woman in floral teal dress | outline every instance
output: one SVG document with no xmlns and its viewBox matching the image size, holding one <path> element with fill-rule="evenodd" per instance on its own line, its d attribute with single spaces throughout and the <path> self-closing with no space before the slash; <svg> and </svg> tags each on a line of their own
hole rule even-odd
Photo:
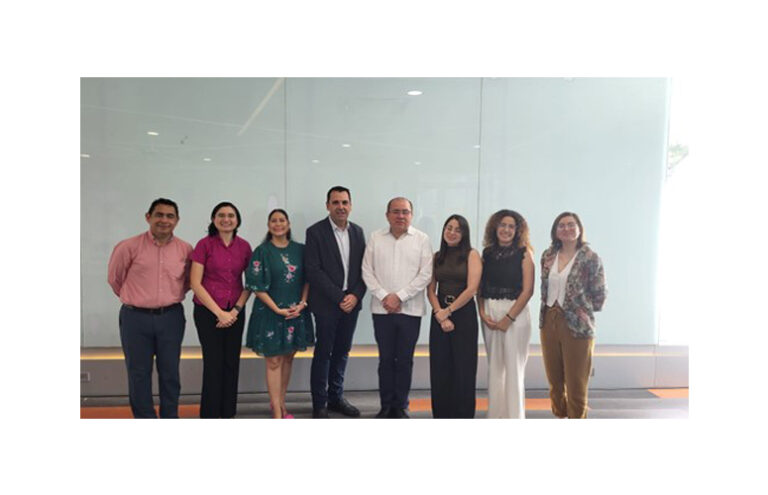
<svg viewBox="0 0 768 495">
<path fill-rule="evenodd" d="M 255 249 L 246 272 L 246 288 L 254 292 L 256 296 L 247 332 L 246 346 L 265 357 L 267 386 L 274 418 L 294 418 L 286 409 L 285 397 L 291 374 L 293 358 L 296 352 L 314 344 L 313 325 L 307 307 L 308 284 L 305 280 L 303 263 L 304 245 L 291 240 L 290 225 L 287 213 L 281 209 L 275 209 L 268 215 L 268 232 L 264 241 Z"/>
</svg>

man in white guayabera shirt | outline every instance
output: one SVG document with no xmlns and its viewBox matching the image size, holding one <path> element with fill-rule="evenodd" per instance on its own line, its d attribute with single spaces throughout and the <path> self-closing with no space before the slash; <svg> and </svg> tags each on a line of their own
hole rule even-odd
<svg viewBox="0 0 768 495">
<path fill-rule="evenodd" d="M 407 198 L 397 197 L 388 202 L 386 216 L 390 227 L 373 233 L 366 247 L 362 265 L 362 277 L 371 294 L 371 311 L 373 315 L 374 331 L 379 353 L 379 365 L 378 369 L 381 409 L 376 418 L 407 418 L 408 398 L 411 383 L 414 351 L 419 334 L 421 318 L 425 313 L 424 293 L 432 275 L 432 250 L 428 236 L 410 225 L 413 214 L 412 203 Z"/>
</svg>

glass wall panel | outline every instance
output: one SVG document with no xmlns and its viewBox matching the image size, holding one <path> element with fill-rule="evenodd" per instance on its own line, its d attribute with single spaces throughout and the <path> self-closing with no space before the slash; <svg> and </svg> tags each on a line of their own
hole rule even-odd
<svg viewBox="0 0 768 495">
<path fill-rule="evenodd" d="M 114 245 L 121 240 L 147 230 L 144 215 L 152 201 L 158 197 L 166 197 L 178 202 L 180 218 L 175 234 L 194 245 L 205 234 L 213 206 L 220 201 L 231 201 L 240 209 L 244 222 L 239 234 L 253 244 L 264 235 L 268 208 L 284 201 L 284 88 L 282 81 L 274 79 L 119 78 L 105 79 L 86 78 L 81 80 L 81 153 L 88 156 L 81 157 L 81 250 L 82 346 L 120 346 L 118 327 L 119 302 L 107 284 L 107 263 Z M 191 294 L 185 303 L 188 323 L 183 345 L 199 345 L 191 316 Z"/>
<path fill-rule="evenodd" d="M 604 311 L 597 316 L 599 344 L 656 344 L 657 316 L 656 284 L 660 195 L 663 178 L 666 148 L 668 82 L 664 79 L 517 78 L 513 79 L 485 79 L 483 83 L 483 132 L 480 172 L 480 214 L 483 221 L 499 208 L 510 208 L 520 212 L 530 224 L 537 268 L 536 290 L 530 304 L 535 330 L 538 326 L 540 255 L 550 245 L 550 228 L 555 217 L 562 211 L 575 211 L 583 222 L 587 239 L 604 262 L 609 292 Z M 538 332 L 534 331 L 532 342 L 539 342 Z"/>
<path fill-rule="evenodd" d="M 438 249 L 443 222 L 452 213 L 463 214 L 474 228 L 476 223 L 480 88 L 480 79 L 324 79 L 290 79 L 287 85 L 287 163 L 288 205 L 292 213 L 292 226 L 298 238 L 303 240 L 306 227 L 327 216 L 325 204 L 327 190 L 334 185 L 343 185 L 351 190 L 353 207 L 350 219 L 363 227 L 367 239 L 374 230 L 388 227 L 385 217 L 386 203 L 395 196 L 408 197 L 414 204 L 413 225 L 429 235 L 434 249 Z M 355 344 L 374 344 L 374 339 L 369 299 L 366 295 L 355 336 Z M 428 318 L 424 317 L 419 342 L 428 343 Z M 417 90 L 423 93 L 414 97 L 406 93 Z"/>
<path fill-rule="evenodd" d="M 352 189 L 353 209 L 351 217 L 367 234 L 386 226 L 385 205 L 393 196 L 406 196 L 414 202 L 414 226 L 426 232 L 437 250 L 443 221 L 453 212 L 469 219 L 474 246 L 481 250 L 482 231 L 489 215 L 500 208 L 514 208 L 528 218 L 537 261 L 549 243 L 550 224 L 560 211 L 573 210 L 580 214 L 589 240 L 605 262 L 609 292 L 605 311 L 598 316 L 599 344 L 656 344 L 656 281 L 659 204 L 666 149 L 668 81 L 661 79 L 504 79 L 438 78 L 416 79 L 83 79 L 81 85 L 81 228 L 82 346 L 119 346 L 117 319 L 119 302 L 106 283 L 106 263 L 116 242 L 147 230 L 144 214 L 152 200 L 163 195 L 179 202 L 181 220 L 175 234 L 194 244 L 204 235 L 213 205 L 227 199 L 240 207 L 244 223 L 239 233 L 255 247 L 266 233 L 266 213 L 277 205 L 290 211 L 295 238 L 303 243 L 305 228 L 326 216 L 325 195 L 330 186 L 341 184 Z M 365 299 L 354 344 L 374 344 L 368 297 Z M 538 342 L 539 279 L 530 306 L 534 323 L 533 342 Z M 188 296 L 186 345 L 198 345 Z M 419 342 L 428 342 L 428 321 L 425 317 Z"/>
</svg>

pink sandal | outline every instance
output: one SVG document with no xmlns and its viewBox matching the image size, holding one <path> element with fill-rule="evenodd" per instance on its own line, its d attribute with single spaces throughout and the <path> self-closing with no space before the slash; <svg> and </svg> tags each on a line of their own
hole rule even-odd
<svg viewBox="0 0 768 495">
<path fill-rule="evenodd" d="M 285 413 L 282 417 L 282 419 L 295 419 L 295 418 L 292 414 L 288 413 Z M 270 411 L 272 412 L 274 410 L 272 405 L 270 402 Z"/>
</svg>

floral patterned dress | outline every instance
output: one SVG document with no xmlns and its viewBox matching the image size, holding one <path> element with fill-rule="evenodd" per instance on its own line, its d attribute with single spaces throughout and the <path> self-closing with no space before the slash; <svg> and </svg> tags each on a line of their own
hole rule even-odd
<svg viewBox="0 0 768 495">
<path fill-rule="evenodd" d="M 287 308 L 300 302 L 302 290 L 305 280 L 303 263 L 304 245 L 292 241 L 284 248 L 275 247 L 269 240 L 256 247 L 246 271 L 246 288 L 252 291 L 267 292 L 279 308 Z M 314 334 L 312 320 L 307 307 L 302 311 L 301 316 L 288 320 L 274 312 L 256 298 L 254 302 L 246 336 L 246 346 L 263 356 L 273 356 L 287 354 L 294 351 L 303 350 L 314 344 Z"/>
</svg>

